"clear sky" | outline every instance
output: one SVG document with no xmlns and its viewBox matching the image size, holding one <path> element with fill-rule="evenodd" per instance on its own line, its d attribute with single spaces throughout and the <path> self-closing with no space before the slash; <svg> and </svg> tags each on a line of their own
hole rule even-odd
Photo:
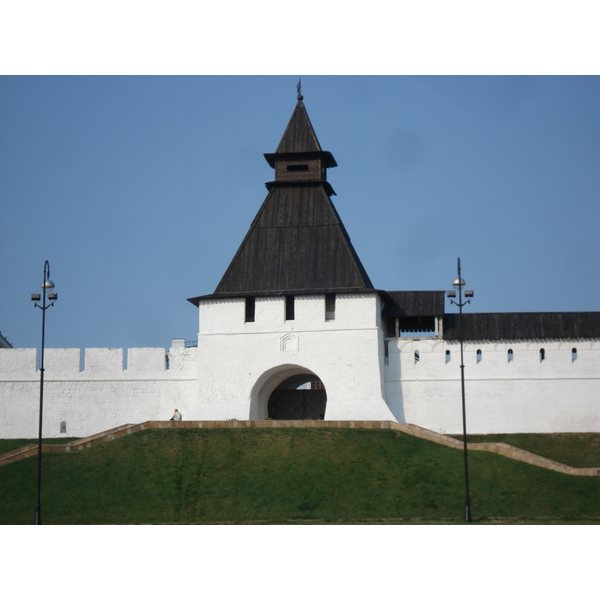
<svg viewBox="0 0 600 600">
<path fill-rule="evenodd" d="M 197 339 L 198 310 L 185 299 L 213 292 L 267 194 L 264 184 L 274 177 L 262 154 L 274 152 L 295 106 L 297 75 L 275 76 L 0 77 L 0 193 L 1 197 L 0 330 L 15 347 L 39 346 L 41 313 L 28 298 L 41 284 L 44 261 L 48 259 L 59 300 L 47 314 L 48 347 L 169 347 L 171 338 Z M 600 77 L 570 76 L 302 76 L 304 102 L 323 149 L 331 151 L 340 166 L 329 170 L 336 208 L 375 287 L 386 290 L 449 290 L 460 256 L 467 286 L 476 292 L 467 310 L 481 312 L 530 311 L 591 311 L 599 309 L 600 133 Z"/>
</svg>

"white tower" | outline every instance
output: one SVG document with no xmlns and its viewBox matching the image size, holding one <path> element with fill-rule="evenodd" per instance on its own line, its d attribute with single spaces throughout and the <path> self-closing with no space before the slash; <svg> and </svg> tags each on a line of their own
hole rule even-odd
<svg viewBox="0 0 600 600">
<path fill-rule="evenodd" d="M 299 94 L 296 107 L 275 153 L 264 156 L 275 172 L 275 180 L 266 184 L 268 194 L 242 243 L 214 293 L 190 299 L 200 310 L 200 326 L 198 345 L 198 401 L 189 417 L 200 419 L 356 419 L 395 420 L 384 401 L 384 337 L 381 325 L 382 299 L 371 283 L 353 247 L 331 199 L 335 192 L 327 180 L 327 169 L 338 165 L 331 153 L 322 150 Z"/>
</svg>

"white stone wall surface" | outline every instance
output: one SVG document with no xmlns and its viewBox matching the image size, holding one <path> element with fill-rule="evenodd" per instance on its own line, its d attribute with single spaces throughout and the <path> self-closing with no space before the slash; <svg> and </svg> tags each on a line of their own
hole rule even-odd
<svg viewBox="0 0 600 600">
<path fill-rule="evenodd" d="M 125 424 L 154 420 L 168 420 L 176 407 L 186 416 L 197 394 L 196 348 L 171 348 L 167 354 L 164 348 L 131 348 L 125 355 L 122 349 L 85 349 L 83 360 L 79 349 L 49 349 L 44 352 L 44 367 L 43 437 L 83 437 Z M 37 368 L 37 349 L 0 349 L 0 438 L 37 438 L 38 432 L 40 389 L 40 372 Z"/>
<path fill-rule="evenodd" d="M 334 321 L 325 319 L 325 295 L 295 297 L 295 320 L 285 320 L 285 299 L 281 297 L 256 298 L 255 322 L 245 322 L 245 300 L 241 298 L 202 301 L 200 307 L 200 330 L 198 340 L 198 400 L 192 412 L 196 419 L 267 419 L 267 405 L 271 392 L 288 377 L 298 374 L 314 374 L 324 383 L 327 394 L 326 420 L 353 420 L 360 419 L 393 420 L 393 416 L 385 403 L 383 385 L 383 340 L 379 319 L 381 308 L 378 294 L 337 295 Z"/>
<path fill-rule="evenodd" d="M 464 348 L 465 397 L 468 433 L 517 433 L 600 432 L 600 342 L 589 340 L 546 341 L 465 343 Z M 412 423 L 443 433 L 462 433 L 462 408 L 460 374 L 460 344 L 433 338 L 401 338 L 388 340 L 389 358 L 385 378 L 386 397 L 398 422 Z M 415 361 L 415 352 L 420 354 Z"/>
</svg>

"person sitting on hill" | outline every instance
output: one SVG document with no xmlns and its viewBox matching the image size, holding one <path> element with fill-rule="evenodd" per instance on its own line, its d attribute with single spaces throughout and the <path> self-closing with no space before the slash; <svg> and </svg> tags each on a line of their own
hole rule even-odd
<svg viewBox="0 0 600 600">
<path fill-rule="evenodd" d="M 173 421 L 180 421 L 182 420 L 182 416 L 178 409 L 175 409 L 174 413 L 170 420 Z"/>
</svg>

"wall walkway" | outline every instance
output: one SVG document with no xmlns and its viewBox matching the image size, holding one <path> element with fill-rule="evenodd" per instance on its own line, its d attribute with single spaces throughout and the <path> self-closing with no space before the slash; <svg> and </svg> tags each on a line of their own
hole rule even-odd
<svg viewBox="0 0 600 600">
<path fill-rule="evenodd" d="M 378 429 L 388 429 L 411 435 L 456 449 L 462 450 L 463 442 L 454 438 L 428 430 L 412 424 L 401 424 L 389 421 L 315 421 L 305 420 L 283 421 L 279 420 L 249 421 L 229 420 L 231 421 L 149 421 L 139 424 L 128 424 L 65 444 L 42 444 L 42 452 L 65 452 L 79 450 L 122 437 L 129 434 L 148 429 L 167 428 L 182 429 L 193 428 L 216 429 L 261 428 L 343 428 Z M 569 475 L 590 476 L 600 476 L 600 468 L 574 468 L 503 443 L 469 443 L 467 446 L 469 451 L 485 451 L 495 453 L 516 460 Z M 37 443 L 28 445 L 0 455 L 0 466 L 36 455 L 38 450 Z"/>
</svg>

